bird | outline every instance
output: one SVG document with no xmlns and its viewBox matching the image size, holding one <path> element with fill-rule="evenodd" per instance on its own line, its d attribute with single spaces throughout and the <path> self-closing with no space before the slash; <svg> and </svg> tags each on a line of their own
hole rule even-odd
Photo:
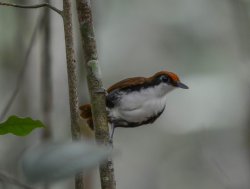
<svg viewBox="0 0 250 189">
<path fill-rule="evenodd" d="M 115 128 L 119 127 L 128 128 L 132 128 L 150 124 L 154 123 L 161 115 L 166 108 L 166 104 L 167 94 L 177 88 L 188 89 L 189 87 L 181 82 L 179 78 L 175 73 L 164 70 L 160 71 L 149 77 L 134 77 L 125 79 L 118 82 L 109 87 L 106 91 L 106 107 L 109 125 L 111 126 L 111 138 L 112 140 Z M 91 108 L 91 104 L 87 104 L 80 106 L 80 116 L 86 120 L 90 128 L 94 129 Z"/>
</svg>

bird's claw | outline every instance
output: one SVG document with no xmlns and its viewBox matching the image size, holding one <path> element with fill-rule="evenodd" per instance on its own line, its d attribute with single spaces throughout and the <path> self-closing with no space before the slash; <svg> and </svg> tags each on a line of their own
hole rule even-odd
<svg viewBox="0 0 250 189">
<path fill-rule="evenodd" d="M 109 140 L 109 145 L 112 146 L 113 146 L 113 139 L 111 137 Z"/>
</svg>

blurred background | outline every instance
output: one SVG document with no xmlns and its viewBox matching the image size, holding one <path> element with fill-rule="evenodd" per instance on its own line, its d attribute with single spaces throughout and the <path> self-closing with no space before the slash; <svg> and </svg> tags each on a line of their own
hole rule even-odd
<svg viewBox="0 0 250 189">
<path fill-rule="evenodd" d="M 249 149 L 250 79 L 250 2 L 246 0 L 134 0 L 127 1 L 120 0 L 96 0 L 92 2 L 94 17 L 95 31 L 104 85 L 106 87 L 124 78 L 136 76 L 149 76 L 161 70 L 167 70 L 177 73 L 183 82 L 189 86 L 190 90 L 176 90 L 168 95 L 166 109 L 160 118 L 152 125 L 130 129 L 117 128 L 114 137 L 114 147 L 120 151 L 114 163 L 117 188 L 122 189 L 212 189 L 246 189 L 250 187 L 250 153 Z M 46 19 L 47 29 L 41 28 L 37 33 L 28 60 L 24 61 L 34 30 L 47 9 L 32 9 L 26 10 L 0 6 L 0 113 L 3 111 L 15 87 L 20 71 L 26 62 L 24 78 L 18 94 L 6 116 L 14 114 L 31 117 L 42 120 L 51 126 L 50 137 L 54 140 L 71 138 L 66 67 L 65 45 L 62 18 L 50 10 Z M 22 138 L 10 135 L 0 136 L 0 169 L 12 175 L 20 176 L 18 161 L 24 149 L 48 136 L 38 130 L 26 137 Z M 79 35 L 77 18 L 74 11 L 74 34 L 79 74 L 79 100 L 81 104 L 89 102 L 83 65 L 83 59 Z M 72 179 L 54 184 L 50 188 L 72 188 L 73 183 Z M 45 2 L 36 0 L 18 0 L 9 2 L 27 4 L 33 4 Z M 62 0 L 52 0 L 51 4 L 62 10 Z M 93 179 L 92 189 L 99 188 L 99 183 Z M 44 70 L 51 66 L 51 76 L 44 74 Z M 0 188 L 14 188 L 14 186 L 0 184 Z M 50 85 L 43 85 L 46 78 L 50 81 Z M 43 99 L 45 95 L 49 95 L 50 102 Z M 96 179 L 100 178 L 96 173 Z"/>
</svg>

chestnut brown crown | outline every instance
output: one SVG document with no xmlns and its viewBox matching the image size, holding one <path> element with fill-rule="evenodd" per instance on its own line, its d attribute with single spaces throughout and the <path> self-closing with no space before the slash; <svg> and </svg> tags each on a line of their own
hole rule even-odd
<svg viewBox="0 0 250 189">
<path fill-rule="evenodd" d="M 157 79 L 161 82 L 162 82 L 166 83 L 175 87 L 183 88 L 184 89 L 188 89 L 189 87 L 181 82 L 179 78 L 175 73 L 166 71 L 162 71 L 158 72 L 151 77 L 147 79 L 151 80 L 151 82 L 156 79 Z"/>
<path fill-rule="evenodd" d="M 116 83 L 107 89 L 108 94 L 109 93 L 115 90 L 120 89 L 137 86 L 141 85 L 145 85 L 155 83 L 156 79 L 159 82 L 164 82 L 179 88 L 188 89 L 188 86 L 184 85 L 186 84 L 181 83 L 179 77 L 174 73 L 166 71 L 161 71 L 156 73 L 152 76 L 147 78 L 145 77 L 136 77 L 128 78 Z"/>
</svg>

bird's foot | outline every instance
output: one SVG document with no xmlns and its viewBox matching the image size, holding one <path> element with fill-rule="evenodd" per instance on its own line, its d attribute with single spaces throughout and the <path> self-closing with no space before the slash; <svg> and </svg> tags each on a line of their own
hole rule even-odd
<svg viewBox="0 0 250 189">
<path fill-rule="evenodd" d="M 109 141 L 109 145 L 113 147 L 113 138 L 110 138 Z"/>
</svg>

